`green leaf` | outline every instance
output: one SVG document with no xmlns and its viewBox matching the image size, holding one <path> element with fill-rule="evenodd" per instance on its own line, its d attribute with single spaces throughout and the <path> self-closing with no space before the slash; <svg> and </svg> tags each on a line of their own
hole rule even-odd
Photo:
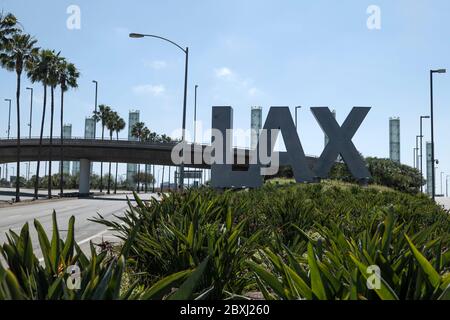
<svg viewBox="0 0 450 320">
<path fill-rule="evenodd" d="M 311 243 L 308 243 L 308 263 L 310 268 L 311 276 L 311 285 L 313 293 L 315 294 L 318 299 L 322 300 L 326 300 L 327 298 L 324 285 L 323 284 L 320 273 L 320 270 L 317 264 L 313 247 Z"/>
<path fill-rule="evenodd" d="M 71 216 L 70 220 L 69 218 L 69 223 L 67 236 L 65 244 L 63 249 L 62 256 L 64 262 L 68 263 L 69 257 L 72 257 L 74 250 L 74 229 L 75 217 Z"/>
<path fill-rule="evenodd" d="M 283 286 L 279 281 L 276 276 L 275 276 L 267 271 L 263 268 L 255 263 L 251 261 L 247 261 L 247 264 L 250 268 L 254 272 L 258 275 L 260 279 L 266 283 L 269 287 L 271 289 L 282 298 L 286 298 L 286 294 L 285 294 Z"/>
<path fill-rule="evenodd" d="M 191 299 L 194 291 L 200 281 L 207 266 L 210 258 L 209 255 L 189 276 L 184 282 L 181 286 L 174 294 L 170 296 L 168 300 L 186 300 Z"/>
<path fill-rule="evenodd" d="M 52 269 L 54 273 L 55 274 L 59 273 L 58 272 L 60 253 L 60 241 L 58 225 L 57 224 L 56 213 L 54 210 L 52 216 L 53 224 L 53 228 L 51 246 L 51 252 L 50 254 Z"/>
<path fill-rule="evenodd" d="M 50 254 L 50 243 L 46 234 L 41 224 L 38 220 L 34 220 L 34 225 L 38 235 L 38 238 L 41 250 L 44 260 L 46 269 L 49 274 L 53 269 L 52 268 L 52 264 Z"/>
<path fill-rule="evenodd" d="M 174 286 L 176 286 L 179 281 L 183 279 L 193 271 L 189 269 L 184 271 L 178 272 L 165 277 L 154 284 L 152 287 L 145 291 L 141 297 L 141 300 L 146 300 L 157 299 L 161 298 Z"/>
<path fill-rule="evenodd" d="M 394 291 L 381 276 L 380 279 L 380 289 L 374 288 L 374 290 L 377 294 L 382 300 L 399 300 L 398 296 L 397 295 Z M 367 273 L 367 269 L 368 267 L 361 262 L 352 254 L 350 254 L 350 258 L 351 258 L 358 268 L 360 272 L 366 280 L 369 278 L 369 274 Z"/>
<path fill-rule="evenodd" d="M 441 279 L 438 273 L 433 267 L 429 261 L 424 257 L 414 245 L 407 235 L 405 233 L 405 237 L 415 258 L 419 264 L 424 273 L 426 274 L 429 281 L 434 288 L 440 287 L 439 286 L 441 282 Z"/>
</svg>

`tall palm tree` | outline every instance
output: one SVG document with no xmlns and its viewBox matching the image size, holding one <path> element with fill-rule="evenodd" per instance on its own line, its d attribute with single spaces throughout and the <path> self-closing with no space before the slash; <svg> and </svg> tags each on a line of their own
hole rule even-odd
<svg viewBox="0 0 450 320">
<path fill-rule="evenodd" d="M 54 54 L 49 68 L 48 83 L 50 87 L 51 99 L 50 121 L 49 152 L 49 156 L 48 177 L 49 175 L 48 184 L 48 198 L 50 199 L 52 196 L 52 155 L 53 135 L 54 113 L 54 94 L 55 90 L 59 83 L 60 75 L 60 71 L 59 66 L 61 59 L 59 51 L 55 56 Z"/>
<path fill-rule="evenodd" d="M 111 112 L 111 108 L 110 107 L 103 104 L 102 103 L 99 107 L 98 111 L 94 111 L 93 114 L 93 119 L 97 122 L 101 122 L 102 128 L 102 141 L 104 138 L 104 132 L 109 116 Z M 101 162 L 100 186 L 100 192 L 102 192 L 103 186 L 103 162 Z"/>
<path fill-rule="evenodd" d="M 116 136 L 117 142 L 119 139 L 119 132 L 123 130 L 125 128 L 126 124 L 124 119 L 120 117 L 119 116 L 115 124 L 114 131 L 116 132 Z M 118 193 L 117 192 L 117 186 L 118 168 L 118 164 L 116 161 L 115 183 L 114 190 L 114 194 Z"/>
<path fill-rule="evenodd" d="M 138 122 L 133 125 L 133 126 L 131 130 L 131 134 L 132 136 L 137 138 L 140 142 L 144 141 L 146 136 L 149 134 L 150 130 L 146 127 L 144 122 Z M 137 192 L 139 192 L 140 176 L 140 164 L 137 165 L 138 170 L 137 177 Z"/>
<path fill-rule="evenodd" d="M 18 26 L 17 18 L 12 14 L 10 13 L 5 14 L 2 12 L 0 12 L 0 50 L 3 50 L 6 45 L 12 40 L 11 36 L 19 32 L 20 30 Z"/>
<path fill-rule="evenodd" d="M 16 185 L 16 190 L 15 201 L 20 203 L 20 168 L 21 150 L 20 145 L 21 141 L 20 136 L 20 104 L 21 82 L 21 77 L 24 70 L 29 70 L 33 62 L 39 51 L 39 50 L 35 45 L 38 41 L 28 34 L 16 33 L 12 35 L 11 40 L 6 43 L 0 55 L 0 62 L 1 66 L 8 70 L 16 73 L 17 82 L 16 83 L 16 101 L 17 123 L 17 154 Z"/>
<path fill-rule="evenodd" d="M 80 74 L 74 64 L 67 62 L 65 58 L 61 58 L 58 65 L 59 72 L 58 73 L 59 77 L 58 81 L 61 91 L 61 109 L 60 116 L 61 138 L 61 147 L 60 152 L 61 156 L 60 167 L 60 189 L 61 197 L 63 194 L 63 163 L 64 153 L 63 146 L 64 140 L 63 133 L 64 97 L 64 93 L 71 88 L 77 88 L 78 86 L 77 79 L 79 78 Z"/>
<path fill-rule="evenodd" d="M 113 111 L 109 114 L 107 121 L 106 126 L 109 131 L 111 142 L 113 139 L 113 134 L 116 127 L 116 124 L 119 118 L 120 118 L 117 112 Z M 111 178 L 111 162 L 109 162 L 108 185 L 107 183 L 107 194 L 110 194 Z"/>
<path fill-rule="evenodd" d="M 43 86 L 43 108 L 41 124 L 37 163 L 35 184 L 34 189 L 34 199 L 38 199 L 39 178 L 40 166 L 40 162 L 42 150 L 42 145 L 46 111 L 47 97 L 47 89 L 49 85 L 49 71 L 51 66 L 55 59 L 55 52 L 51 50 L 41 50 L 35 60 L 31 65 L 28 75 L 32 83 L 41 82 Z"/>
</svg>

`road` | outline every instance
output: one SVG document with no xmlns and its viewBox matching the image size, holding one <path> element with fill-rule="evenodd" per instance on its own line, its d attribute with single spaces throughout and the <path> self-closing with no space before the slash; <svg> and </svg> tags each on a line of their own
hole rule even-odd
<svg viewBox="0 0 450 320">
<path fill-rule="evenodd" d="M 100 213 L 104 218 L 113 220 L 115 215 L 123 215 L 128 206 L 127 201 L 127 196 L 134 202 L 133 196 L 129 194 L 128 195 L 121 195 L 97 197 L 92 199 L 72 199 L 44 200 L 34 203 L 12 205 L 0 208 L 0 245 L 7 241 L 6 234 L 10 229 L 18 233 L 25 223 L 29 222 L 33 243 L 33 247 L 37 256 L 42 257 L 40 250 L 39 244 L 33 222 L 35 218 L 41 223 L 49 238 L 51 238 L 52 228 L 52 213 L 54 209 L 57 216 L 58 226 L 60 230 L 61 238 L 65 240 L 68 223 L 71 216 L 75 216 L 75 239 L 80 246 L 85 252 L 89 252 L 89 242 L 100 243 L 102 239 L 116 242 L 117 238 L 113 237 L 112 232 L 108 230 L 102 225 L 87 220 L 93 217 Z M 141 199 L 148 200 L 152 197 L 158 198 L 156 194 L 141 194 Z"/>
<path fill-rule="evenodd" d="M 15 188 L 0 187 L 0 203 L 10 201 L 15 198 Z M 34 189 L 20 188 L 20 194 L 21 200 L 30 200 L 34 198 Z M 48 191 L 45 189 L 39 189 L 38 193 L 40 197 L 44 198 L 47 197 Z M 57 189 L 52 190 L 52 195 L 57 196 L 61 190 Z M 67 193 L 75 193 L 79 191 L 77 190 L 65 189 L 64 192 Z M 130 192 L 128 191 L 116 190 L 120 194 L 130 194 Z M 99 193 L 99 190 L 90 190 L 94 193 Z M 102 191 L 106 194 L 106 189 Z"/>
<path fill-rule="evenodd" d="M 450 210 L 450 198 L 444 197 L 436 197 L 436 201 L 437 203 L 443 205 L 446 210 Z"/>
</svg>

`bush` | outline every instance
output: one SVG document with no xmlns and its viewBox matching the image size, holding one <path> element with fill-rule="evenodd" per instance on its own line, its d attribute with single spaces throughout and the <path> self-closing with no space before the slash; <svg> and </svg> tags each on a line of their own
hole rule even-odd
<svg viewBox="0 0 450 320">
<path fill-rule="evenodd" d="M 400 164 L 388 159 L 381 159 L 373 157 L 364 158 L 372 178 L 368 183 L 376 184 L 392 188 L 398 191 L 410 193 L 414 194 L 419 192 L 421 187 L 426 182 L 421 175 L 419 170 L 403 164 Z M 345 163 L 339 162 L 334 164 L 330 171 L 329 179 L 346 182 L 357 183 L 349 171 Z M 292 169 L 288 166 L 281 166 L 277 175 L 265 178 L 269 180 L 280 177 L 291 179 L 293 176 Z"/>
<path fill-rule="evenodd" d="M 33 252 L 27 223 L 19 235 L 10 230 L 8 241 L 0 249 L 7 264 L 7 269 L 0 263 L 0 299 L 248 299 L 249 293 L 256 291 L 267 299 L 336 299 L 340 300 L 393 299 L 450 299 L 450 215 L 426 196 L 406 194 L 381 187 L 362 188 L 355 185 L 331 182 L 321 184 L 276 186 L 268 185 L 258 190 L 217 192 L 206 188 L 192 189 L 183 194 L 174 194 L 144 203 L 135 195 L 137 207 L 129 206 L 129 210 L 117 222 L 106 220 L 100 215 L 92 220 L 115 230 L 123 241 L 120 249 L 97 252 L 92 244 L 90 257 L 86 256 L 74 242 L 74 217 L 70 219 L 66 241 L 60 238 L 54 213 L 52 240 L 48 239 L 39 222 L 35 222 L 44 261 L 42 266 Z M 82 275 L 81 288 L 74 291 L 67 287 L 68 276 L 65 271 L 68 265 L 80 265 Z M 380 277 L 373 290 L 367 286 L 369 266 L 379 270 Z"/>
<path fill-rule="evenodd" d="M 361 188 L 357 186 L 326 183 L 311 185 L 299 185 L 278 187 L 269 185 L 259 190 L 218 193 L 208 189 L 190 190 L 183 194 L 174 194 L 159 201 L 154 200 L 147 204 L 140 202 L 137 208 L 131 208 L 118 223 L 99 218 L 95 220 L 118 231 L 123 240 L 128 239 L 131 231 L 139 221 L 142 225 L 131 248 L 130 255 L 133 261 L 131 276 L 139 278 L 141 284 L 152 286 L 175 274 L 200 267 L 203 262 L 208 261 L 203 276 L 196 283 L 196 289 L 191 298 L 208 298 L 212 299 L 240 297 L 251 291 L 261 291 L 266 298 L 289 299 L 383 299 L 388 298 L 411 299 L 428 299 L 442 297 L 450 280 L 446 274 L 450 269 L 449 236 L 450 219 L 447 212 L 438 207 L 428 197 L 411 195 L 381 188 Z M 362 266 L 379 265 L 384 279 L 390 286 L 391 294 L 367 290 Z M 423 270 L 424 261 L 417 253 L 420 249 L 435 271 Z M 324 290 L 315 288 L 316 273 L 322 278 Z M 429 283 L 425 272 L 433 272 L 433 283 Z M 413 285 L 421 286 L 421 290 L 411 294 Z M 429 286 L 438 284 L 440 289 Z M 171 293 L 165 290 L 161 295 Z M 411 243 L 405 235 L 410 235 Z"/>
</svg>

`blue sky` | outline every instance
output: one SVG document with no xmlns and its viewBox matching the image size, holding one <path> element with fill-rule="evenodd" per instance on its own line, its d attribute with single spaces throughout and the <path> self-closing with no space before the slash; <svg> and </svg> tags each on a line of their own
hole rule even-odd
<svg viewBox="0 0 450 320">
<path fill-rule="evenodd" d="M 299 115 L 300 137 L 306 153 L 319 155 L 323 148 L 323 134 L 308 108 L 312 106 L 327 106 L 337 110 L 338 121 L 342 123 L 353 106 L 372 106 L 371 111 L 353 140 L 358 149 L 365 155 L 389 157 L 388 120 L 393 115 L 401 118 L 402 162 L 412 164 L 412 149 L 419 131 L 419 116 L 429 113 L 429 68 L 450 68 L 450 51 L 448 15 L 450 8 L 450 1 L 426 0 L 368 1 L 361 0 L 273 1 L 250 0 L 244 1 L 174 1 L 41 0 L 37 1 L 1 0 L 0 7 L 3 11 L 12 12 L 19 18 L 25 30 L 37 38 L 41 47 L 55 49 L 77 65 L 81 72 L 79 87 L 66 95 L 66 123 L 72 123 L 74 136 L 83 136 L 85 117 L 92 113 L 94 98 L 93 78 L 99 81 L 99 102 L 111 105 L 128 120 L 128 110 L 140 109 L 142 119 L 153 131 L 169 133 L 181 126 L 184 56 L 177 48 L 156 39 L 129 39 L 128 32 L 154 33 L 169 38 L 190 49 L 188 112 L 188 128 L 192 128 L 194 84 L 199 84 L 198 117 L 206 128 L 210 127 L 211 105 L 231 105 L 234 109 L 234 127 L 246 129 L 250 126 L 250 106 L 261 105 L 266 116 L 269 106 L 304 106 Z M 450 75 L 435 75 L 435 112 L 436 156 L 441 162 L 438 170 L 450 173 L 447 122 L 450 115 Z M 14 97 L 15 75 L 0 69 L 0 98 Z M 81 11 L 81 30 L 69 30 L 66 26 L 67 6 L 78 5 Z M 368 30 L 366 23 L 369 16 L 366 11 L 369 5 L 377 5 L 381 10 L 381 30 Z M 41 108 L 42 88 L 35 84 L 35 107 L 33 135 L 37 135 Z M 24 123 L 28 121 L 28 95 L 24 90 L 21 115 Z M 6 128 L 6 117 L 1 117 L 0 130 L 3 137 Z M 425 141 L 429 139 L 429 124 L 425 122 Z M 12 129 L 15 133 L 14 115 Z"/>
</svg>

